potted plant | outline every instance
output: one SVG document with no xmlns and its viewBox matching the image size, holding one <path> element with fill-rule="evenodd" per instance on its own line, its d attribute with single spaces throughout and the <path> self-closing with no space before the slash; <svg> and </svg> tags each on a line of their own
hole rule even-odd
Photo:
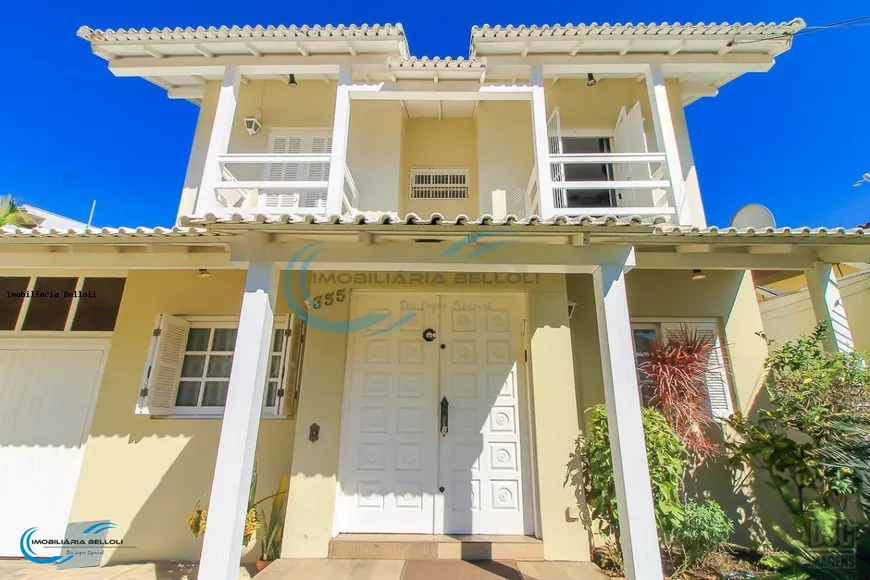
<svg viewBox="0 0 870 580">
<path fill-rule="evenodd" d="M 268 518 L 262 510 L 260 519 L 263 523 L 263 532 L 261 540 L 261 554 L 256 566 L 260 572 L 273 561 L 279 557 L 282 543 L 289 482 L 288 474 L 284 472 L 281 476 L 276 493 L 272 496 L 272 504 Z"/>
<path fill-rule="evenodd" d="M 258 479 L 258 474 L 256 465 L 254 465 L 251 482 L 249 490 L 248 509 L 246 513 L 241 557 L 243 558 L 253 551 L 256 546 L 257 538 L 257 530 L 260 526 L 260 521 L 258 517 L 257 505 L 273 497 L 272 495 L 255 502 L 255 496 Z M 199 537 L 205 533 L 207 525 L 207 521 L 208 509 L 201 506 L 200 502 L 197 502 L 193 513 L 188 518 L 188 525 L 194 536 Z"/>
</svg>

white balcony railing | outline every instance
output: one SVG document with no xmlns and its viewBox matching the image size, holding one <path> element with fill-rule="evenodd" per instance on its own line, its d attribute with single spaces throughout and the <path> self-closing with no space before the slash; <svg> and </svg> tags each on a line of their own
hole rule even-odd
<svg viewBox="0 0 870 580">
<path fill-rule="evenodd" d="M 329 154 L 257 154 L 227 154 L 219 157 L 221 181 L 213 186 L 220 211 L 233 212 L 304 214 L 326 215 L 331 159 Z M 345 164 L 341 194 L 343 214 L 354 215 L 359 205 L 359 193 L 349 169 Z"/>
<path fill-rule="evenodd" d="M 666 154 L 650 152 L 646 153 L 607 153 L 553 154 L 549 155 L 552 180 L 554 214 L 559 215 L 599 215 L 610 214 L 619 216 L 638 215 L 675 215 L 675 210 L 669 203 L 671 182 L 665 178 Z M 566 180 L 566 167 L 573 165 L 608 165 L 613 179 L 572 181 Z M 608 191 L 612 195 L 609 206 L 586 207 L 571 202 L 568 193 L 572 191 L 581 193 L 600 190 Z"/>
</svg>

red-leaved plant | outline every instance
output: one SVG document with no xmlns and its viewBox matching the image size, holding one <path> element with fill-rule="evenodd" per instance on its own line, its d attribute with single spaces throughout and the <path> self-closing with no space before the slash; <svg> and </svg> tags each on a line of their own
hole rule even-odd
<svg viewBox="0 0 870 580">
<path fill-rule="evenodd" d="M 711 367 L 711 355 L 715 346 L 714 338 L 708 333 L 701 333 L 695 328 L 680 326 L 669 333 L 667 341 L 655 341 L 647 352 L 639 353 L 638 368 L 641 386 L 644 391 L 644 398 L 664 415 L 684 446 L 696 457 L 698 464 L 719 452 L 718 446 L 710 440 L 707 431 L 713 424 L 706 386 L 706 376 Z"/>
</svg>

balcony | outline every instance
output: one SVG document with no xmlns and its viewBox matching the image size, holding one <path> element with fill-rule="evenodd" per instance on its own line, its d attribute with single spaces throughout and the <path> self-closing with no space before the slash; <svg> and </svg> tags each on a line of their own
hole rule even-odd
<svg viewBox="0 0 870 580">
<path fill-rule="evenodd" d="M 670 202 L 671 182 L 666 177 L 666 154 L 654 153 L 565 153 L 549 155 L 553 215 L 570 217 L 611 215 L 620 216 L 674 216 L 676 212 Z M 522 197 L 524 205 L 524 216 L 536 215 L 543 216 L 538 180 L 538 174 L 536 166 L 532 171 Z M 569 179 L 571 173 L 581 173 L 587 168 L 592 170 L 585 173 L 592 173 L 598 169 L 603 169 L 605 179 Z"/>
<path fill-rule="evenodd" d="M 543 82 L 539 76 L 527 85 L 484 85 L 440 82 L 437 90 L 416 90 L 421 80 L 404 84 L 354 84 L 345 79 L 336 85 L 308 82 L 292 87 L 269 80 L 247 85 L 237 109 L 230 84 L 221 88 L 198 194 L 185 211 L 192 215 L 273 214 L 326 216 L 393 216 L 441 214 L 450 220 L 461 214 L 474 219 L 482 215 L 552 218 L 563 216 L 662 216 L 675 223 L 693 223 L 685 196 L 678 146 L 670 117 L 661 113 L 668 103 L 644 99 L 633 80 L 615 80 L 591 93 L 582 93 L 585 83 L 570 79 L 547 85 L 549 103 L 544 99 Z M 258 131 L 246 132 L 241 120 L 255 110 L 267 121 Z M 220 106 L 224 93 L 230 106 L 221 114 Z M 568 125 L 562 128 L 560 106 Z"/>
<path fill-rule="evenodd" d="M 219 157 L 221 180 L 215 187 L 215 196 L 219 205 L 215 213 L 246 213 L 316 215 L 326 215 L 329 184 L 331 155 L 327 153 L 264 154 L 227 154 Z M 354 215 L 359 205 L 359 194 L 350 171 L 345 164 L 341 192 L 341 214 Z M 248 179 L 257 174 L 264 176 L 260 179 Z"/>
</svg>

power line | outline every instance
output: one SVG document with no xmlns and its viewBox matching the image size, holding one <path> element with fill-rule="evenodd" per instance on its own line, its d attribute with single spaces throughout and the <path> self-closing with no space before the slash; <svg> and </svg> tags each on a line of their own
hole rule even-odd
<svg viewBox="0 0 870 580">
<path fill-rule="evenodd" d="M 817 26 L 809 26 L 794 33 L 788 33 L 770 37 L 740 41 L 737 40 L 737 34 L 726 46 L 732 46 L 756 43 L 795 37 L 825 30 L 845 28 L 860 26 L 870 26 L 870 15 L 850 19 Z"/>
</svg>

